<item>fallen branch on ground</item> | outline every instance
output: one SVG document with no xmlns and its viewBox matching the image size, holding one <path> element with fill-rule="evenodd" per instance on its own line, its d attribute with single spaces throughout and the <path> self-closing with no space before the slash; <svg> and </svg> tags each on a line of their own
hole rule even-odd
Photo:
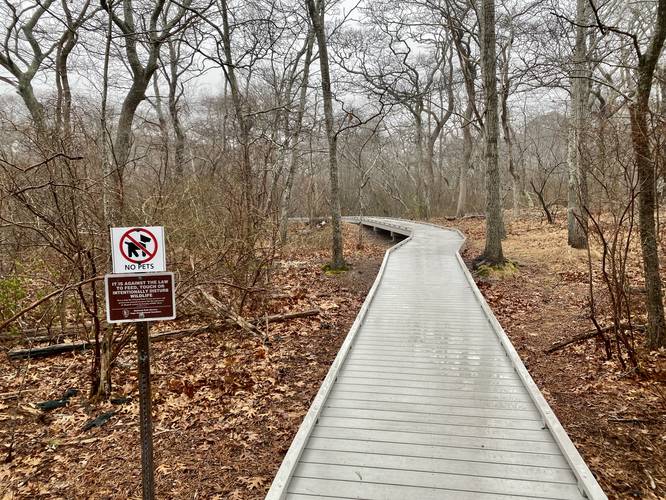
<svg viewBox="0 0 666 500">
<path fill-rule="evenodd" d="M 4 400 L 15 399 L 22 395 L 23 394 L 34 392 L 37 390 L 35 389 L 24 389 L 20 391 L 13 391 L 5 393 L 0 394 L 0 400 Z"/>
<path fill-rule="evenodd" d="M 239 315 L 230 310 L 226 307 L 217 299 L 199 287 L 199 290 L 202 295 L 218 314 L 222 315 L 230 324 L 237 326 L 250 333 L 258 335 L 262 335 L 262 333 L 252 324 Z"/>
<path fill-rule="evenodd" d="M 96 342 L 92 341 L 80 341 L 26 349 L 15 349 L 8 352 L 8 357 L 12 360 L 44 358 L 64 353 L 87 350 L 95 347 Z M 192 328 L 164 332 L 153 335 L 150 338 L 151 342 L 158 342 L 180 338 L 199 334 L 211 331 L 224 326 L 220 321 L 206 325 Z"/>
<path fill-rule="evenodd" d="M 544 352 L 548 354 L 552 353 L 570 345 L 584 341 L 598 336 L 604 333 L 608 333 L 614 329 L 612 325 L 601 329 L 601 331 L 597 330 L 582 333 L 568 339 L 565 339 L 554 343 L 547 349 Z M 633 325 L 632 328 L 637 331 L 645 331 L 645 325 Z M 619 326 L 621 330 L 630 330 L 629 325 L 623 324 Z"/>
<path fill-rule="evenodd" d="M 319 315 L 321 311 L 318 309 L 305 310 L 305 311 L 282 314 L 274 315 L 267 316 L 262 318 L 258 318 L 252 321 L 255 324 L 262 324 L 278 322 L 299 318 Z"/>
</svg>

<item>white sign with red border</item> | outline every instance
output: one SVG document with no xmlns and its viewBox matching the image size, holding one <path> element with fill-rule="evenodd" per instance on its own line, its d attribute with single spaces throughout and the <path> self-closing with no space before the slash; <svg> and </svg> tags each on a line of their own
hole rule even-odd
<svg viewBox="0 0 666 500">
<path fill-rule="evenodd" d="M 160 226 L 152 226 L 148 227 L 133 227 L 111 228 L 111 238 L 113 269 L 113 273 L 117 274 L 134 273 L 162 272 L 166 271 L 164 228 Z"/>
</svg>

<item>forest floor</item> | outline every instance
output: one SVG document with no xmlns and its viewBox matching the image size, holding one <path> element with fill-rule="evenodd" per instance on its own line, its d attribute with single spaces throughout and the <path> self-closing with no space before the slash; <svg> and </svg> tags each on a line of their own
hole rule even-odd
<svg viewBox="0 0 666 500">
<path fill-rule="evenodd" d="M 666 350 L 650 353 L 639 347 L 642 374 L 620 365 L 616 358 L 607 361 L 603 347 L 597 340 L 591 339 L 549 354 L 544 353 L 554 342 L 595 329 L 589 317 L 587 251 L 568 248 L 565 224 L 547 225 L 534 216 L 507 223 L 507 238 L 503 243 L 505 257 L 517 265 L 517 271 L 500 276 L 483 278 L 475 276 L 480 289 L 515 346 L 528 370 L 608 496 L 617 499 L 636 498 L 649 499 L 666 498 Z M 467 218 L 454 221 L 439 220 L 432 222 L 458 227 L 469 238 L 463 256 L 468 265 L 483 251 L 485 226 L 483 219 Z M 630 256 L 629 275 L 636 290 L 642 287 L 638 248 Z M 603 309 L 604 298 L 603 287 L 595 275 L 596 299 Z M 643 336 L 638 333 L 637 344 L 644 344 Z M 592 259 L 600 258 L 593 245 Z M 645 322 L 635 318 L 638 324 Z"/>
<path fill-rule="evenodd" d="M 374 280 L 389 241 L 366 231 L 365 249 L 355 249 L 356 228 L 345 225 L 345 252 L 354 267 L 348 272 L 333 276 L 321 270 L 328 257 L 329 230 L 296 226 L 289 246 L 279 260 L 273 280 L 274 296 L 269 305 L 271 314 L 320 308 L 321 315 L 270 325 L 267 341 L 231 328 L 153 345 L 152 353 L 156 480 L 157 498 L 262 499 L 303 417 Z M 518 266 L 516 272 L 476 280 L 539 387 L 610 498 L 666 498 L 666 352 L 649 353 L 641 351 L 642 376 L 621 367 L 616 360 L 606 361 L 601 347 L 592 339 L 546 355 L 544 350 L 557 341 L 591 329 L 588 310 L 586 253 L 566 247 L 566 229 L 560 224 L 549 226 L 532 217 L 508 223 L 504 254 Z M 67 354 L 44 360 L 11 362 L 0 352 L 0 461 L 5 459 L 10 441 L 14 443 L 13 461 L 0 464 L 0 498 L 140 498 L 141 490 L 137 389 L 133 348 L 123 351 L 113 374 L 117 395 L 131 398 L 123 405 L 91 405 L 86 401 L 90 353 Z M 459 228 L 469 237 L 464 259 L 470 263 L 481 252 L 484 242 L 484 220 L 471 218 L 452 222 L 434 221 Z M 36 409 L 32 403 L 57 398 L 72 387 L 80 391 L 67 406 L 47 413 Z M 87 431 L 81 430 L 88 421 L 108 411 L 116 412 L 106 425 Z M 160 325 L 165 330 L 191 326 L 191 320 Z M 631 271 L 635 280 L 639 277 L 637 256 Z M 20 399 L 16 399 L 15 390 L 26 388 Z"/>
<path fill-rule="evenodd" d="M 389 240 L 366 230 L 363 250 L 356 249 L 357 227 L 345 225 L 345 253 L 352 266 L 348 273 L 326 274 L 322 269 L 329 256 L 330 229 L 313 229 L 300 225 L 293 227 L 291 241 L 275 265 L 268 313 L 275 314 L 319 308 L 320 315 L 271 324 L 266 340 L 232 328 L 152 345 L 155 482 L 157 498 L 246 499 L 263 498 L 315 394 L 349 329 L 376 276 Z M 138 395 L 134 348 L 126 348 L 120 355 L 113 373 L 115 397 L 130 397 L 129 403 L 92 405 L 87 402 L 91 353 L 66 354 L 41 360 L 8 362 L 5 352 L 0 352 L 0 498 L 127 499 L 141 497 L 141 475 L 138 418 Z M 80 391 L 65 407 L 42 413 L 33 403 L 59 398 L 71 387 Z M 82 430 L 86 423 L 104 413 L 116 412 L 106 424 L 88 431 Z M 159 324 L 154 332 L 194 326 L 191 320 Z M 5 462 L 11 441 L 13 445 L 13 460 Z M 18 400 L 15 394 L 22 386 L 25 390 Z M 7 351 L 9 345 L 0 345 L 0 351 Z"/>
</svg>

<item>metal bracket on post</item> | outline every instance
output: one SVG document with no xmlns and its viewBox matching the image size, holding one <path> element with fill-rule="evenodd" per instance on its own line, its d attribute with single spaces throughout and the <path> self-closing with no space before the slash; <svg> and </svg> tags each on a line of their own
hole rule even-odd
<svg viewBox="0 0 666 500">
<path fill-rule="evenodd" d="M 150 350 L 149 329 L 148 322 L 143 321 L 137 323 L 136 329 L 138 360 L 139 393 L 140 401 L 140 430 L 142 457 L 142 474 L 143 500 L 154 500 L 154 481 L 152 415 L 150 370 Z"/>
</svg>

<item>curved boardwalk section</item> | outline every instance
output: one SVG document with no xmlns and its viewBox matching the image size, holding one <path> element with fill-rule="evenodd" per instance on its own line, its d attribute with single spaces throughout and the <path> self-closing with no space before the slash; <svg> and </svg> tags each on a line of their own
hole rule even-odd
<svg viewBox="0 0 666 500">
<path fill-rule="evenodd" d="M 458 252 L 464 240 L 459 232 L 424 224 L 388 219 L 363 219 L 363 224 L 409 237 L 387 252 L 378 277 L 299 430 L 267 495 L 267 499 L 357 498 L 394 500 L 547 498 L 552 499 L 606 498 L 527 372 L 514 349 L 478 291 Z"/>
</svg>

